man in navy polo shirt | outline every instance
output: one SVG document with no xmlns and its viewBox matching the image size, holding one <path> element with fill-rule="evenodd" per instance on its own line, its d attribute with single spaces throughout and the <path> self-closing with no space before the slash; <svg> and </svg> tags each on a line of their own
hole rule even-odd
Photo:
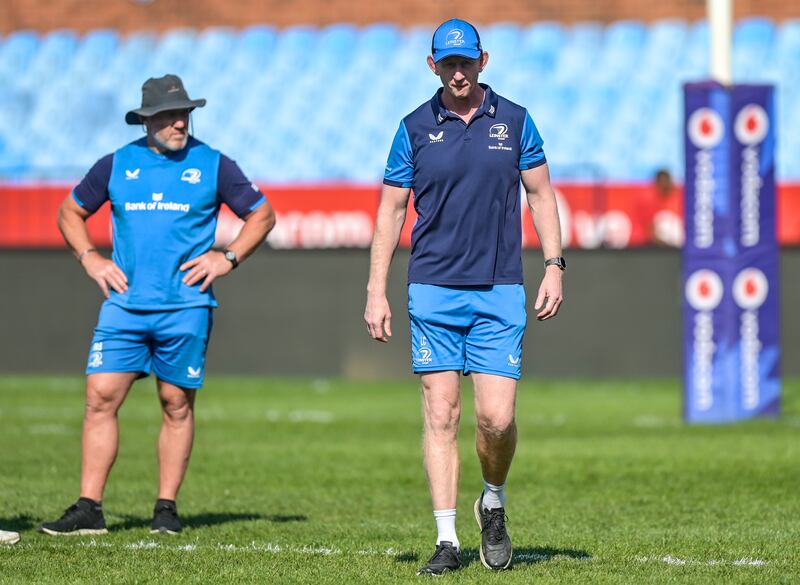
<svg viewBox="0 0 800 585">
<path fill-rule="evenodd" d="M 545 256 L 545 271 L 536 302 L 539 321 L 555 317 L 562 301 L 562 272 L 566 266 L 561 254 L 561 236 L 556 202 L 538 130 L 525 109 L 496 94 L 489 86 L 477 82 L 488 61 L 476 29 L 464 20 L 449 20 L 435 30 L 428 65 L 444 85 L 434 97 L 401 120 L 388 160 L 373 243 L 365 318 L 371 338 L 385 342 L 391 337 L 391 314 L 385 291 L 389 267 L 402 230 L 411 189 L 418 218 L 413 228 L 411 257 L 408 271 L 412 369 L 421 376 L 424 422 L 424 459 L 438 533 L 435 552 L 418 574 L 440 574 L 461 567 L 455 524 L 459 466 L 457 434 L 460 411 L 460 373 L 473 375 L 477 424 L 476 446 L 483 474 L 483 490 L 473 509 L 481 531 L 480 559 L 487 568 L 498 570 L 509 568 L 512 558 L 511 541 L 505 526 L 505 483 L 516 446 L 515 408 L 516 386 L 521 373 L 522 342 L 526 321 L 521 254 L 521 179 Z"/>
<path fill-rule="evenodd" d="M 175 501 L 189 462 L 194 433 L 194 401 L 205 375 L 205 355 L 212 324 L 212 311 L 217 305 L 211 286 L 214 280 L 229 273 L 261 244 L 275 223 L 273 210 L 256 186 L 246 178 L 234 161 L 189 135 L 189 112 L 205 105 L 205 100 L 191 100 L 177 75 L 147 79 L 142 88 L 142 107 L 128 112 L 126 123 L 145 126 L 146 136 L 100 159 L 60 206 L 57 225 L 82 266 L 105 296 L 88 356 L 80 497 L 60 519 L 42 524 L 39 530 L 50 535 L 106 533 L 101 503 L 106 481 L 118 451 L 117 413 L 134 381 L 153 370 L 164 416 L 158 443 L 159 489 L 151 531 L 174 534 L 181 530 Z M 90 240 L 85 221 L 106 202 L 110 200 L 113 226 L 113 254 L 110 260 L 99 253 Z M 213 250 L 217 215 L 223 202 L 245 221 L 240 233 L 226 250 Z"/>
</svg>

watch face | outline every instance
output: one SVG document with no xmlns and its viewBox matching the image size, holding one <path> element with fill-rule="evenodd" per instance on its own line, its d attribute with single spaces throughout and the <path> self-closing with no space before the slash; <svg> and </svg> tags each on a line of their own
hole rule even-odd
<svg viewBox="0 0 800 585">
<path fill-rule="evenodd" d="M 236 259 L 235 253 L 232 252 L 232 251 L 228 251 L 224 253 L 226 259 L 227 259 L 230 261 L 235 261 Z"/>
</svg>

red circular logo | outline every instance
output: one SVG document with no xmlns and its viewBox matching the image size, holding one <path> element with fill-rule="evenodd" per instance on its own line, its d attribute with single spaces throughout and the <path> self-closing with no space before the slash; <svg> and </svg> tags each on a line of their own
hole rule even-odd
<svg viewBox="0 0 800 585">
<path fill-rule="evenodd" d="M 747 310 L 753 310 L 759 308 L 766 300 L 769 290 L 769 283 L 764 273 L 760 270 L 756 268 L 746 268 L 739 273 L 734 280 L 733 285 L 733 297 L 738 306 Z"/>
<path fill-rule="evenodd" d="M 686 282 L 685 289 L 686 298 L 690 305 L 697 311 L 710 311 L 716 308 L 722 300 L 724 290 L 721 278 L 716 272 L 706 269 L 701 269 L 691 274 Z"/>
<path fill-rule="evenodd" d="M 719 144 L 724 135 L 724 124 L 720 115 L 714 110 L 710 108 L 700 108 L 693 113 L 689 118 L 687 126 L 687 131 L 690 139 L 695 146 L 702 149 L 709 149 Z"/>
<path fill-rule="evenodd" d="M 765 139 L 769 130 L 769 119 L 767 113 L 761 106 L 754 104 L 749 104 L 742 108 L 736 117 L 734 125 L 734 132 L 739 142 L 745 145 L 752 146 L 760 143 Z"/>
</svg>

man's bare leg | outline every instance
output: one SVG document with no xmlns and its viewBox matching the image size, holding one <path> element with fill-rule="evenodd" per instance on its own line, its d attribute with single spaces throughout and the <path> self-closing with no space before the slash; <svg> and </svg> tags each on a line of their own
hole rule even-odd
<svg viewBox="0 0 800 585">
<path fill-rule="evenodd" d="M 159 499 L 175 501 L 187 469 L 192 449 L 194 434 L 194 406 L 196 390 L 182 388 L 158 379 L 158 392 L 163 414 L 162 423 L 158 444 L 159 478 Z"/>
<path fill-rule="evenodd" d="M 429 486 L 437 529 L 437 543 L 448 542 L 457 549 L 460 545 L 456 532 L 456 506 L 460 464 L 457 440 L 460 415 L 460 385 L 459 372 L 451 371 L 426 373 L 421 375 L 422 389 L 424 426 L 423 447 L 425 468 Z"/>
<path fill-rule="evenodd" d="M 76 503 L 68 508 L 59 519 L 41 524 L 38 531 L 52 535 L 93 535 L 106 534 L 107 530 L 101 504 L 105 487 L 109 474 L 117 455 L 119 439 L 118 412 L 137 376 L 137 373 L 96 373 L 87 376 L 85 410 L 82 440 L 82 460 L 80 497 Z"/>
<path fill-rule="evenodd" d="M 476 447 L 481 464 L 484 481 L 484 490 L 475 503 L 474 513 L 481 530 L 480 557 L 483 565 L 490 569 L 501 570 L 510 567 L 513 555 L 511 540 L 506 530 L 505 502 L 504 488 L 515 450 L 517 439 L 515 420 L 516 379 L 495 375 L 473 373 L 477 422 Z"/>
<path fill-rule="evenodd" d="M 515 451 L 517 440 L 517 431 L 515 421 L 515 408 L 517 381 L 511 378 L 487 374 L 473 373 L 475 396 L 475 406 L 477 421 L 476 447 L 484 478 L 487 482 L 496 485 L 503 485 L 507 477 Z"/>
<path fill-rule="evenodd" d="M 108 476 L 117 456 L 119 439 L 118 412 L 137 376 L 137 373 L 96 373 L 87 376 L 85 413 L 83 427 L 82 450 L 82 466 L 80 496 L 100 503 L 102 499 Z"/>
<path fill-rule="evenodd" d="M 423 446 L 425 468 L 434 510 L 456 508 L 457 493 L 460 467 L 457 439 L 460 416 L 460 396 L 459 373 L 454 371 L 425 373 L 421 375 L 423 402 L 424 429 Z"/>
</svg>

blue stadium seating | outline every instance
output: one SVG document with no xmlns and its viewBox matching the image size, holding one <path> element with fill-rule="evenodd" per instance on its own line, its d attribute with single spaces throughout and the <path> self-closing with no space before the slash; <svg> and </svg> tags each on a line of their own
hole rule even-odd
<svg viewBox="0 0 800 585">
<path fill-rule="evenodd" d="M 535 75 L 551 74 L 553 70 L 560 51 L 565 41 L 566 34 L 561 24 L 554 22 L 539 22 L 531 25 L 521 32 L 521 38 L 517 48 L 518 68 L 530 71 Z"/>
<path fill-rule="evenodd" d="M 80 80 L 90 80 L 100 72 L 104 71 L 110 66 L 118 47 L 118 35 L 112 30 L 97 30 L 89 33 L 85 36 L 77 49 L 70 65 L 71 67 L 69 74 Z"/>
<path fill-rule="evenodd" d="M 385 158 L 400 118 L 434 93 L 440 84 L 424 63 L 430 48 L 430 26 L 402 28 L 387 22 L 361 27 L 343 22 L 323 27 L 293 26 L 280 30 L 265 24 L 245 28 L 175 29 L 164 33 L 138 32 L 127 35 L 104 29 L 81 35 L 64 29 L 42 34 L 21 30 L 0 38 L 0 179 L 49 178 L 75 180 L 100 156 L 142 135 L 141 128 L 127 126 L 121 118 L 138 103 L 144 78 L 169 72 L 181 74 L 192 96 L 208 98 L 208 106 L 192 118 L 195 135 L 232 155 L 253 178 L 279 183 L 338 181 L 374 183 L 380 180 Z M 525 25 L 501 22 L 481 27 L 483 46 L 490 54 L 490 64 L 482 78 L 508 97 L 527 106 L 542 133 L 554 176 L 646 180 L 656 168 L 667 167 L 679 178 L 682 173 L 682 83 L 707 77 L 709 33 L 707 23 L 667 19 L 654 22 L 622 21 L 609 24 L 541 22 Z M 742 19 L 735 24 L 733 62 L 736 81 L 776 83 L 778 126 L 778 177 L 800 180 L 800 72 L 800 20 L 774 21 L 763 17 Z"/>
<path fill-rule="evenodd" d="M 21 81 L 12 78 L 28 70 L 38 49 L 39 41 L 38 35 L 31 31 L 17 31 L 7 37 L 0 48 L 0 78 L 3 82 L 2 86 L 6 87 L 10 84 L 15 84 Z"/>
</svg>

